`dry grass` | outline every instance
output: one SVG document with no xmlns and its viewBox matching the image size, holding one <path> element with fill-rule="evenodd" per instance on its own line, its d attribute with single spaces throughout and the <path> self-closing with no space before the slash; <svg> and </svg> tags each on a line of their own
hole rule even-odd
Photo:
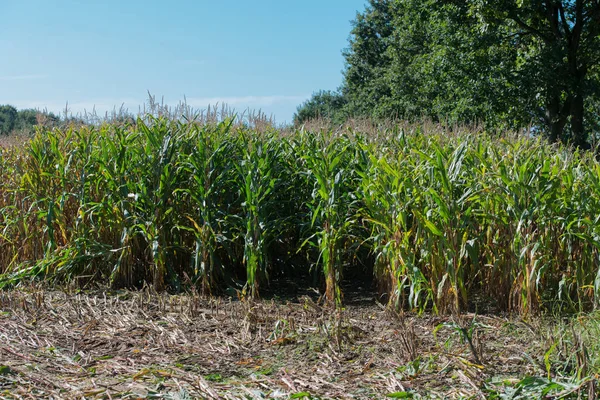
<svg viewBox="0 0 600 400">
<path fill-rule="evenodd" d="M 469 324 L 474 315 L 461 319 L 406 316 L 400 318 L 369 302 L 349 306 L 346 310 L 330 314 L 308 297 L 286 304 L 265 301 L 252 303 L 187 296 L 157 295 L 149 291 L 125 292 L 66 293 L 35 288 L 27 291 L 0 292 L 0 398 L 187 398 L 232 399 L 289 398 L 292 394 L 305 393 L 307 398 L 356 399 L 381 398 L 392 393 L 406 392 L 417 397 L 462 398 L 484 398 L 493 390 L 503 391 L 525 376 L 545 376 L 543 330 L 529 324 L 496 316 L 477 316 L 472 338 L 481 364 L 477 363 L 471 348 L 457 333 L 456 324 Z"/>
<path fill-rule="evenodd" d="M 25 134 L 15 134 L 7 136 L 3 135 L 0 135 L 0 152 L 1 150 L 23 145 L 26 141 L 30 139 L 30 136 Z"/>
</svg>

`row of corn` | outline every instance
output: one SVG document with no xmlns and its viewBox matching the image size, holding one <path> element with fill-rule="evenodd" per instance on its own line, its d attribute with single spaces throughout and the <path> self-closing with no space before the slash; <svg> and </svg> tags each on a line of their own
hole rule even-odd
<svg viewBox="0 0 600 400">
<path fill-rule="evenodd" d="M 98 282 L 120 287 L 138 287 L 150 283 L 158 290 L 197 290 L 214 295 L 233 288 L 242 296 L 259 297 L 261 290 L 279 279 L 313 275 L 331 306 L 342 306 L 344 285 L 365 285 L 349 279 L 371 270 L 374 284 L 392 307 L 443 312 L 459 311 L 485 300 L 500 309 L 529 313 L 544 308 L 582 310 L 595 307 L 600 299 L 600 165 L 591 154 L 575 152 L 530 138 L 494 138 L 479 132 L 447 133 L 441 128 L 388 129 L 380 132 L 254 130 L 229 120 L 212 124 L 175 121 L 164 118 L 145 118 L 127 126 L 110 125 L 40 132 L 24 145 L 0 149 L 0 287 L 10 287 L 32 279 L 85 284 Z"/>
</svg>

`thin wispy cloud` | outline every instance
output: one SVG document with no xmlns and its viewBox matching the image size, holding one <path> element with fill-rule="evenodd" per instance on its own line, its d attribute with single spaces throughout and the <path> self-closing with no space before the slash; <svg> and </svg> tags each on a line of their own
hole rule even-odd
<svg viewBox="0 0 600 400">
<path fill-rule="evenodd" d="M 26 75 L 7 75 L 1 76 L 0 74 L 0 81 L 12 81 L 31 80 L 36 80 L 43 79 L 47 78 L 47 75 L 39 74 L 30 74 Z"/>
<path fill-rule="evenodd" d="M 139 108 L 145 103 L 137 99 L 129 98 L 116 99 L 102 99 L 81 101 L 69 102 L 66 101 L 62 102 L 54 100 L 46 101 L 30 101 L 24 100 L 9 102 L 3 101 L 20 109 L 34 109 L 45 110 L 57 113 L 64 113 L 66 109 L 71 114 L 95 113 L 101 115 L 107 112 L 117 111 L 122 108 L 134 113 L 138 112 Z"/>
<path fill-rule="evenodd" d="M 188 59 L 182 59 L 184 60 L 180 60 L 176 61 L 176 65 L 177 64 L 185 66 L 200 66 L 205 65 L 205 61 L 204 60 Z"/>
<path fill-rule="evenodd" d="M 58 101 L 54 100 L 44 101 L 29 101 L 25 100 L 15 101 L 2 101 L 2 103 L 10 104 L 20 109 L 39 109 L 61 114 L 67 109 L 69 114 L 80 115 L 94 113 L 101 117 L 106 113 L 118 112 L 121 108 L 135 114 L 147 107 L 148 100 L 133 98 L 100 98 L 98 99 L 88 99 L 80 101 Z M 195 109 L 202 110 L 209 106 L 226 105 L 238 111 L 249 109 L 254 110 L 263 109 L 263 110 L 278 106 L 295 106 L 311 96 L 294 96 L 272 95 L 270 96 L 239 96 L 207 97 L 190 97 L 179 99 L 165 99 L 164 105 L 176 106 L 182 102 Z M 159 103 L 163 100 L 158 98 Z"/>
<path fill-rule="evenodd" d="M 186 103 L 193 107 L 202 108 L 208 105 L 225 104 L 234 107 L 240 106 L 261 107 L 271 106 L 284 103 L 295 103 L 300 102 L 308 98 L 310 96 L 294 96 L 272 95 L 270 96 L 256 96 L 222 97 L 195 97 L 189 98 L 188 96 Z"/>
</svg>

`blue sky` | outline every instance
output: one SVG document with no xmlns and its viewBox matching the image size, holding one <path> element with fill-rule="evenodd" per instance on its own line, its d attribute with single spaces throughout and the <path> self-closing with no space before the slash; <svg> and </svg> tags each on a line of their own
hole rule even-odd
<svg viewBox="0 0 600 400">
<path fill-rule="evenodd" d="M 147 99 L 148 91 L 159 98 L 163 96 L 166 103 L 175 104 L 186 97 L 189 104 L 202 109 L 209 104 L 226 102 L 240 111 L 250 107 L 274 115 L 278 123 L 290 121 L 298 104 L 320 89 L 334 89 L 341 84 L 344 61 L 340 51 L 345 48 L 356 11 L 364 11 L 366 0 L 221 0 L 171 1 L 139 0 L 64 0 L 0 1 L 0 55 L 0 104 L 12 104 L 19 108 L 39 108 L 57 112 L 63 110 L 67 102 L 72 113 L 94 108 L 101 113 L 123 104 L 134 113 Z"/>
</svg>

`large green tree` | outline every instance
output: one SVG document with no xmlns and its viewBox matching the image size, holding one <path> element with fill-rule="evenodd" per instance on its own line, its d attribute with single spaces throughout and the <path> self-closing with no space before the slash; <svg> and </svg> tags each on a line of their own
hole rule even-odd
<svg viewBox="0 0 600 400">
<path fill-rule="evenodd" d="M 491 129 L 526 129 L 531 126 L 553 141 L 569 142 L 580 147 L 588 147 L 589 135 L 599 127 L 600 95 L 600 0 L 370 0 L 364 12 L 358 13 L 352 29 L 348 48 L 344 52 L 346 66 L 339 104 L 346 115 L 386 118 L 395 117 L 412 120 L 426 118 L 457 123 L 483 123 Z"/>
<path fill-rule="evenodd" d="M 537 100 L 536 116 L 540 118 L 551 140 L 569 141 L 580 147 L 586 147 L 590 127 L 593 121 L 593 114 L 586 118 L 586 111 L 590 104 L 597 103 L 600 84 L 598 73 L 598 65 L 600 61 L 600 1 L 596 0 L 470 0 L 471 12 L 481 18 L 483 26 L 492 26 L 505 32 L 505 39 L 495 46 L 515 46 L 519 51 L 516 68 L 521 66 L 521 72 L 529 81 Z M 590 120 L 586 130 L 586 119 Z"/>
<path fill-rule="evenodd" d="M 51 112 L 41 111 L 34 109 L 27 109 L 17 110 L 14 106 L 8 105 L 0 105 L 0 134 L 7 135 L 14 132 L 27 133 L 31 134 L 35 131 L 35 127 L 39 124 L 46 126 L 54 126 L 59 123 L 60 119 L 58 116 Z"/>
<path fill-rule="evenodd" d="M 373 1 L 380 7 L 386 4 L 388 17 L 393 28 L 390 35 L 388 26 L 383 27 L 382 34 L 372 33 L 369 40 L 379 40 L 385 42 L 385 62 L 374 68 L 377 84 L 371 86 L 370 99 L 377 99 L 377 104 L 368 106 L 377 117 L 399 117 L 405 119 L 427 118 L 452 122 L 469 123 L 487 122 L 488 126 L 508 125 L 512 127 L 525 119 L 522 107 L 514 107 L 516 102 L 520 104 L 524 98 L 509 94 L 518 85 L 511 80 L 510 74 L 499 66 L 513 63 L 516 58 L 515 49 L 508 47 L 493 47 L 499 40 L 499 31 L 491 29 L 484 31 L 479 28 L 477 17 L 469 12 L 466 2 L 446 3 L 435 0 Z M 361 95 L 355 95 L 371 84 L 365 81 L 355 59 L 364 43 L 362 33 L 367 19 L 357 18 L 349 48 L 346 54 L 348 65 L 345 76 L 345 81 L 350 104 L 362 103 Z M 507 105 L 510 96 L 514 100 Z M 366 13 L 374 12 L 373 8 Z"/>
<path fill-rule="evenodd" d="M 38 121 L 38 117 L 41 113 L 34 109 L 24 109 L 18 111 L 17 118 L 15 124 L 14 129 L 22 131 L 32 130 L 35 125 L 36 125 Z"/>
<path fill-rule="evenodd" d="M 14 130 L 18 115 L 18 112 L 16 108 L 10 105 L 0 105 L 0 135 L 6 135 Z"/>
<path fill-rule="evenodd" d="M 508 72 L 500 66 L 514 63 L 517 56 L 515 49 L 508 47 L 491 47 L 500 40 L 498 29 L 480 30 L 478 16 L 471 13 L 469 5 L 465 2 L 445 3 L 438 0 L 371 0 L 364 13 L 358 13 L 351 32 L 349 46 L 344 52 L 346 63 L 344 82 L 340 90 L 345 115 L 414 120 L 425 118 L 456 123 L 485 123 L 491 127 L 521 126 L 529 117 L 522 106 L 518 106 L 515 101 L 521 102 L 525 99 L 509 93 L 521 84 L 512 81 Z"/>
<path fill-rule="evenodd" d="M 294 117 L 294 125 L 298 126 L 310 120 L 319 119 L 321 118 L 328 119 L 336 123 L 343 123 L 347 118 L 345 113 L 346 101 L 345 97 L 341 94 L 337 92 L 321 90 L 315 93 L 314 92 L 311 98 L 307 100 L 298 107 Z"/>
</svg>

